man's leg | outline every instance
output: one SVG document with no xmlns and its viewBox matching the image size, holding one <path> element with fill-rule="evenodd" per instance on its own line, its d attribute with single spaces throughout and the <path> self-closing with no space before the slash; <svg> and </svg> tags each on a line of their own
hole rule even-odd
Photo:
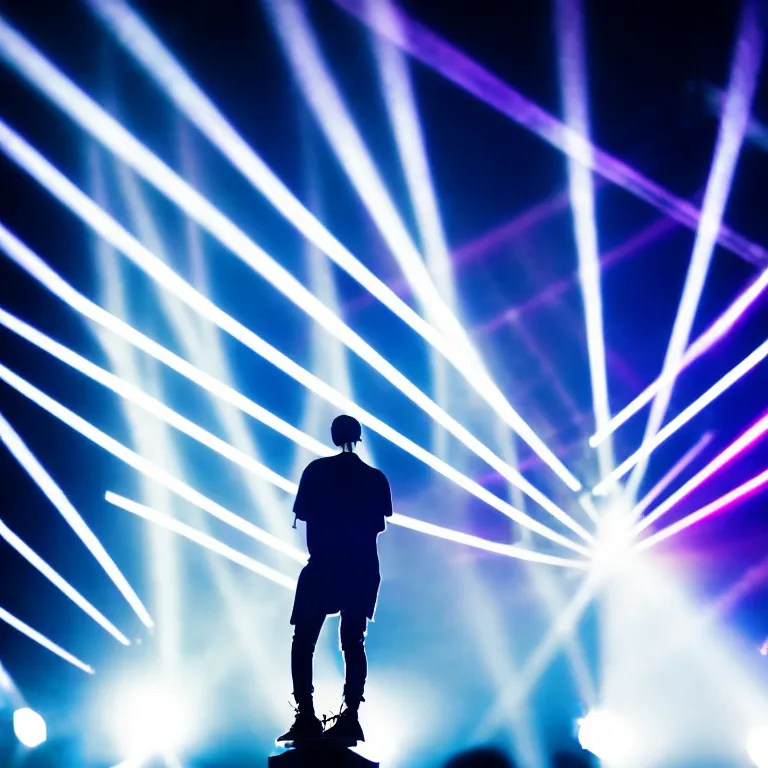
<svg viewBox="0 0 768 768">
<path fill-rule="evenodd" d="M 345 675 L 344 700 L 347 707 L 356 713 L 363 698 L 364 689 L 367 673 L 367 662 L 365 648 L 365 639 L 367 624 L 367 616 L 342 611 L 340 625 L 340 640 L 345 662 Z"/>
<path fill-rule="evenodd" d="M 315 647 L 325 619 L 325 615 L 313 615 L 296 620 L 291 651 L 291 667 L 293 683 L 293 694 L 300 711 L 314 715 L 313 695 L 313 658 Z"/>
</svg>

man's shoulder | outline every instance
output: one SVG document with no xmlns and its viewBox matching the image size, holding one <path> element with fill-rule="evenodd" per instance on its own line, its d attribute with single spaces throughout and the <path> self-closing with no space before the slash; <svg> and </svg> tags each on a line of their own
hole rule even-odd
<svg viewBox="0 0 768 768">
<path fill-rule="evenodd" d="M 388 482 L 387 478 L 383 471 L 364 462 L 361 462 L 366 471 L 381 481 Z"/>
</svg>

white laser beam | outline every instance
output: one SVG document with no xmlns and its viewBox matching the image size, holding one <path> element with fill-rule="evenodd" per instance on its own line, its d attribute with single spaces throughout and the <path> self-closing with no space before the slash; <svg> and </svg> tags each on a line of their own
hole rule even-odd
<svg viewBox="0 0 768 768">
<path fill-rule="evenodd" d="M 211 551 L 215 552 L 231 561 L 288 589 L 295 589 L 297 581 L 268 566 L 240 552 L 209 535 L 177 520 L 171 516 L 112 492 L 107 492 L 105 498 L 107 502 L 134 514 L 180 535 Z"/>
<path fill-rule="evenodd" d="M 594 487 L 593 494 L 600 495 L 605 493 L 621 478 L 641 461 L 648 458 L 659 446 L 700 413 L 717 398 L 764 360 L 768 357 L 768 339 L 727 373 L 717 382 L 656 433 L 651 440 L 644 441 L 639 448 Z"/>
<path fill-rule="evenodd" d="M 510 405 L 493 381 L 463 328 L 435 290 L 418 254 L 382 185 L 372 212 L 385 211 L 386 232 L 396 232 L 396 239 L 391 244 L 415 290 L 436 317 L 449 327 L 450 333 L 447 337 L 423 319 L 357 260 L 288 189 L 237 132 L 139 16 L 120 0 L 90 0 L 90 4 L 122 43 L 187 117 L 278 210 L 308 239 L 437 350 L 441 352 L 509 426 L 516 431 L 570 488 L 579 491 L 581 484 Z M 64 94 L 56 95 L 62 76 L 12 29 L 7 53 L 32 81 L 90 131 L 100 130 L 96 120 L 90 127 L 72 113 L 80 100 L 88 98 L 79 90 L 76 97 L 67 91 L 68 106 L 63 105 Z M 58 75 L 57 85 L 50 89 L 42 72 Z M 111 119 L 89 100 L 89 111 L 98 110 L 99 121 Z M 363 159 L 366 169 L 375 175 L 375 166 Z M 102 133 L 97 137 L 104 142 L 109 138 Z M 74 84 L 65 81 L 70 91 Z M 285 12 L 285 3 L 277 7 Z"/>
<path fill-rule="evenodd" d="M 220 328 L 302 384 L 347 412 L 356 413 L 362 422 L 381 434 L 382 422 L 349 401 L 334 389 L 318 379 L 236 320 L 199 292 L 147 249 L 116 221 L 53 166 L 18 134 L 0 120 L 0 149 L 24 169 L 61 202 L 153 279 Z M 337 338 L 345 342 L 358 339 L 351 348 L 368 355 L 369 362 L 413 401 L 510 482 L 521 489 L 553 516 L 587 542 L 594 538 L 578 523 L 442 409 L 320 303 L 324 309 L 321 315 L 335 318 L 334 326 L 343 334 Z M 276 263 L 276 268 L 300 288 L 313 303 L 318 300 Z M 271 264 L 271 259 L 228 222 L 239 233 L 235 240 L 246 242 Z M 226 220 L 198 195 L 195 200 L 215 212 L 215 219 Z M 565 541 L 570 541 L 543 526 L 545 530 Z M 152 156 L 168 173 L 173 173 Z M 2 28 L 0 24 L 0 43 L 2 39 Z"/>
<path fill-rule="evenodd" d="M 144 625 L 151 629 L 153 622 L 146 608 L 127 580 L 101 543 L 63 492 L 6 419 L 0 414 L 0 439 L 39 488 L 61 515 L 91 553 L 118 589 Z"/>
<path fill-rule="evenodd" d="M 56 571 L 0 519 L 0 535 L 6 542 L 71 600 L 97 623 L 122 644 L 126 646 L 130 645 L 128 638 L 77 590 Z"/>
<path fill-rule="evenodd" d="M 93 668 L 80 660 L 34 629 L 1 607 L 0 608 L 0 619 L 21 633 L 48 650 L 74 666 L 89 674 L 94 674 Z"/>
</svg>

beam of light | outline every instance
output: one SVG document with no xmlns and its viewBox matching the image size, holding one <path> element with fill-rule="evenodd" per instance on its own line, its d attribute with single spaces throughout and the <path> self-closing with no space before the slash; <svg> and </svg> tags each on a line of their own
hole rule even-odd
<svg viewBox="0 0 768 768">
<path fill-rule="evenodd" d="M 328 336 L 317 324 L 311 324 L 308 333 L 307 346 L 310 351 L 310 358 L 307 367 L 314 374 L 328 383 L 350 400 L 355 400 L 355 391 L 351 374 L 349 350 L 335 338 Z M 308 288 L 341 317 L 346 315 L 340 301 L 333 264 L 311 240 L 304 240 L 302 250 L 304 267 Z M 324 201 L 322 177 L 317 143 L 310 129 L 309 121 L 304 119 L 300 121 L 301 164 L 304 170 L 304 185 L 306 201 L 309 208 L 319 219 L 324 212 Z M 327 434 L 328 426 L 336 415 L 332 405 L 319 398 L 312 397 L 304 399 L 304 408 L 300 423 L 303 430 L 312 434 Z M 303 451 L 296 451 L 289 477 L 299 476 L 306 464 L 306 457 Z M 374 454 L 369 440 L 359 445 L 360 456 L 368 463 L 376 465 Z M 432 428 L 438 430 L 441 436 L 447 437 L 445 432 L 436 425 Z M 446 406 L 438 401 L 442 408 Z"/>
<path fill-rule="evenodd" d="M 112 331 L 212 393 L 267 424 L 298 444 L 320 455 L 330 455 L 332 451 L 300 430 L 288 424 L 212 377 L 195 368 L 78 293 L 25 245 L 0 224 L 0 246 L 14 261 L 53 293 L 78 312 Z M 371 428 L 470 493 L 512 519 L 530 529 L 547 537 L 555 533 L 488 491 L 484 487 L 406 438 L 382 422 L 374 419 L 373 423 L 381 429 Z M 324 398 L 344 410 L 350 405 L 359 417 L 365 412 L 345 400 L 339 406 L 334 399 Z M 567 539 L 563 539 L 569 547 L 583 554 L 588 552 Z"/>
<path fill-rule="evenodd" d="M 715 321 L 689 346 L 678 365 L 656 379 L 637 397 L 615 415 L 605 429 L 594 434 L 590 439 L 590 444 L 593 448 L 638 412 L 653 399 L 665 383 L 673 380 L 687 367 L 710 349 L 729 332 L 743 315 L 762 295 L 768 286 L 768 268 L 749 285 Z"/>
<path fill-rule="evenodd" d="M 74 666 L 89 674 L 94 674 L 94 669 L 77 658 L 34 629 L 17 618 L 1 607 L 0 608 L 0 620 L 6 623 L 32 640 Z"/>
<path fill-rule="evenodd" d="M 746 139 L 764 151 L 768 153 L 768 127 L 753 117 L 749 120 L 746 133 Z M 707 86 L 705 94 L 705 104 L 712 115 L 718 119 L 722 117 L 723 106 L 725 102 L 725 92 L 713 86 Z"/>
<path fill-rule="evenodd" d="M 290 557 L 304 565 L 308 559 L 305 553 L 228 510 L 129 449 L 53 399 L 4 366 L 0 363 L 0 379 L 58 419 L 137 471 L 162 485 L 190 503 L 258 541 Z M 393 515 L 391 521 L 395 524 L 467 545 L 515 558 L 548 564 L 579 568 L 584 567 L 581 561 L 555 557 L 511 546 L 497 544 L 472 536 L 400 515 Z M 290 482 L 282 478 L 282 483 L 286 485 Z M 294 483 L 292 490 L 294 494 L 297 488 Z"/>
<path fill-rule="evenodd" d="M 219 380 L 233 388 L 237 386 L 218 328 L 198 316 L 187 306 L 155 284 L 157 302 L 180 346 L 179 352 L 198 368 L 215 373 Z M 258 632 L 258 618 L 246 602 L 269 600 L 269 581 L 254 584 L 245 602 L 235 582 L 238 577 L 219 556 L 208 558 L 208 565 L 235 633 L 235 643 L 250 654 L 254 632 Z M 126 200 L 136 233 L 149 248 L 161 256 L 168 252 L 160 228 L 161 220 L 156 216 L 137 175 L 116 158 L 114 165 L 122 195 Z M 246 493 L 239 503 L 252 509 L 268 532 L 281 536 L 285 529 L 285 511 L 280 490 L 263 482 L 254 474 L 243 470 L 240 474 Z M 250 428 L 244 413 L 231 407 L 219 398 L 210 398 L 211 409 L 221 427 L 221 437 L 251 457 L 261 461 L 258 439 Z M 187 254 L 186 265 L 194 285 L 205 293 L 210 284 L 207 276 L 204 235 L 195 222 L 185 217 L 185 245 L 181 248 Z M 177 113 L 176 122 L 181 174 L 196 185 L 200 177 L 192 140 L 192 128 Z M 251 691 L 256 698 L 271 700 L 270 691 L 274 686 L 274 670 L 267 661 L 272 654 L 266 644 L 249 669 L 253 680 Z M 210 534 L 213 521 L 201 509 L 187 509 L 190 524 Z M 158 503 L 148 493 L 142 501 L 153 508 L 173 513 L 173 505 L 167 499 Z M 150 537 L 167 541 L 169 533 L 152 524 Z M 165 459 L 160 463 L 179 476 L 184 477 Z M 177 454 L 177 441 L 171 439 L 171 449 Z M 170 762 L 168 755 L 163 755 L 170 768 L 179 764 Z M 277 714 L 279 708 L 276 700 L 271 706 Z M 129 320 L 129 315 L 122 311 L 119 316 Z M 154 458 L 141 448 L 138 453 Z"/>
<path fill-rule="evenodd" d="M 433 182 L 412 83 L 404 55 L 396 48 L 376 36 L 373 44 L 381 88 L 406 184 L 429 274 L 441 299 L 455 316 L 459 317 L 459 307 L 452 265 Z M 434 398 L 444 409 L 449 407 L 449 370 L 444 358 L 431 348 L 430 353 L 430 366 Z M 434 424 L 432 450 L 444 459 L 447 455 L 446 433 Z M 386 14 L 389 10 L 389 0 L 382 0 L 377 5 L 377 11 Z M 438 317 L 430 311 L 429 318 L 438 323 Z M 444 332 L 450 336 L 450 327 L 444 326 Z"/>
<path fill-rule="evenodd" d="M 595 199 L 591 168 L 594 163 L 583 164 L 574 158 L 574 153 L 566 151 L 573 222 L 578 258 L 578 271 L 585 319 L 590 378 L 595 424 L 599 430 L 610 422 L 610 409 L 608 393 L 601 290 L 601 273 L 595 211 Z M 566 145 L 572 144 L 575 138 L 590 137 L 582 8 L 579 0 L 556 0 L 556 28 L 559 53 L 558 57 L 562 99 L 566 123 L 572 130 L 565 135 Z M 614 468 L 614 455 L 612 443 L 607 440 L 598 447 L 599 472 L 602 476 L 608 473 Z"/>
<path fill-rule="evenodd" d="M 403 447 L 407 443 L 403 437 L 310 373 L 225 312 L 195 289 L 155 256 L 10 128 L 0 120 L 0 148 L 63 203 L 148 275 L 207 319 L 306 387 L 358 419 L 375 431 Z M 380 373 L 475 453 L 511 482 L 519 487 L 557 519 L 588 542 L 592 536 L 525 478 L 506 464 L 484 444 L 436 404 L 321 304 L 325 311 L 339 323 L 359 344 L 355 343 L 374 362 Z M 436 467 L 437 458 L 418 448 Z M 538 527 L 548 531 L 550 536 L 560 536 L 536 522 Z M 302 291 L 315 302 L 315 297 L 300 285 Z M 514 511 L 520 520 L 528 517 Z M 416 446 L 411 445 L 409 452 L 413 453 Z M 0 43 L 2 39 L 2 30 L 0 26 Z"/>
<path fill-rule="evenodd" d="M 230 461 L 292 495 L 297 492 L 297 485 L 179 414 L 133 385 L 106 371 L 0 308 L 0 324 L 122 397 L 136 404 L 174 428 L 191 437 Z M 390 521 L 395 524 L 437 537 L 511 557 L 556 565 L 587 567 L 577 561 L 543 555 L 523 549 L 500 544 L 400 515 L 394 515 Z"/>
<path fill-rule="evenodd" d="M 8 421 L 0 414 L 0 439 L 38 487 L 62 516 L 93 556 L 118 589 L 144 625 L 150 629 L 155 625 L 142 602 L 96 536 L 60 488 L 37 459 Z"/>
<path fill-rule="evenodd" d="M 305 553 L 212 501 L 156 465 L 135 453 L 50 397 L 4 366 L 0 363 L 0 378 L 10 386 L 67 425 L 140 473 L 154 480 L 189 502 L 260 542 L 290 557 L 297 562 L 304 564 L 308 558 Z"/>
<path fill-rule="evenodd" d="M 135 756 L 122 761 L 111 768 L 141 768 L 147 763 L 149 758 L 142 756 Z"/>
<path fill-rule="evenodd" d="M 568 154 L 600 175 L 655 207 L 672 219 L 692 229 L 697 228 L 701 215 L 692 204 L 662 188 L 616 158 L 592 145 L 584 137 L 566 138 L 572 131 L 568 127 L 457 49 L 399 9 L 395 11 L 393 20 L 373 13 L 369 0 L 334 0 L 338 5 L 375 31 L 428 67 L 561 151 Z M 723 225 L 719 230 L 718 243 L 751 263 L 762 266 L 768 265 L 768 251 Z"/>
<path fill-rule="evenodd" d="M 189 746 L 197 729 L 202 722 L 199 712 L 194 711 L 186 691 L 178 683 L 165 680 L 155 673 L 143 680 L 132 679 L 114 694 L 108 709 L 113 720 L 111 724 L 112 738 L 116 746 L 122 753 L 135 756 L 148 755 L 162 756 Z"/>
<path fill-rule="evenodd" d="M 568 190 L 554 195 L 535 205 L 511 219 L 454 249 L 451 256 L 454 271 L 496 251 L 503 245 L 519 237 L 569 206 L 570 200 Z M 345 308 L 347 316 L 370 305 L 376 300 L 370 294 L 363 294 L 346 304 Z M 387 284 L 399 297 L 410 294 L 410 287 L 404 278 L 398 277 Z"/>
<path fill-rule="evenodd" d="M 243 261 L 379 372 L 410 399 L 470 449 L 514 483 L 522 483 L 533 498 L 585 540 L 589 540 L 589 534 L 527 481 L 508 467 L 481 442 L 427 396 L 396 368 L 380 355 L 280 265 L 261 249 L 208 201 L 193 189 L 45 59 L 12 28 L 0 20 L 0 49 L 20 74 L 24 75 L 85 129 L 135 169 Z M 9 127 L 0 121 L 0 141 L 5 152 L 104 237 L 141 268 L 179 296 L 200 312 L 203 305 L 222 315 L 221 311 L 145 248 L 123 228 L 54 168 Z M 578 481 L 571 475 L 565 482 L 580 488 Z M 521 436 L 527 426 L 515 412 L 515 417 L 521 421 Z M 553 461 L 562 466 L 557 458 L 549 452 Z M 549 450 L 541 444 L 544 454 Z"/>
<path fill-rule="evenodd" d="M 675 463 L 635 506 L 630 513 L 630 517 L 634 520 L 640 519 L 648 507 L 652 505 L 661 494 L 680 476 L 711 442 L 714 436 L 713 432 L 707 432 Z"/>
<path fill-rule="evenodd" d="M 530 655 L 521 671 L 516 686 L 506 688 L 489 709 L 478 726 L 474 734 L 474 739 L 485 739 L 498 724 L 502 714 L 518 706 L 524 701 L 557 654 L 565 641 L 569 638 L 599 589 L 599 581 L 591 573 L 584 580 L 577 591 L 556 619 L 547 634 Z"/>
<path fill-rule="evenodd" d="M 590 495 L 586 493 L 579 495 L 579 504 L 591 520 L 596 524 L 599 520 L 599 514 Z"/>
<path fill-rule="evenodd" d="M 664 442 L 703 410 L 724 392 L 768 357 L 768 339 L 680 413 L 653 436 L 652 440 L 644 441 L 639 448 L 596 485 L 592 492 L 596 495 L 603 495 L 621 478 L 640 462 L 646 459 Z"/>
<path fill-rule="evenodd" d="M 578 282 L 578 272 L 549 284 L 533 296 L 520 304 L 503 310 L 489 320 L 476 327 L 476 331 L 483 333 L 490 333 L 505 325 L 541 308 L 553 304 Z M 605 271 L 616 264 L 634 255 L 649 245 L 657 242 L 675 229 L 677 224 L 669 219 L 661 218 L 640 231 L 623 243 L 602 255 L 600 262 L 601 271 Z M 616 421 L 615 415 L 606 426 L 606 430 Z M 590 443 L 594 448 L 599 443 Z"/>
<path fill-rule="evenodd" d="M 261 191 L 305 236 L 447 358 L 494 410 L 510 425 L 572 490 L 579 490 L 581 485 L 512 407 L 494 383 L 463 328 L 440 298 L 383 185 L 373 210 L 382 211 L 388 221 L 385 233 L 396 232 L 397 244 L 394 255 L 405 254 L 401 264 L 417 292 L 426 295 L 427 306 L 451 328 L 450 339 L 421 318 L 358 261 L 320 222 L 306 209 L 243 140 L 147 26 L 126 4 L 117 0 L 90 0 L 92 6 L 127 48 L 183 112 L 257 189 Z M 13 66 L 89 132 L 127 162 L 237 255 L 319 322 L 364 359 L 373 352 L 354 332 L 240 231 L 83 93 L 6 23 L 0 26 L 0 47 Z M 366 178 L 376 176 L 375 167 L 368 157 Z M 275 9 L 284 14 L 288 5 L 281 3 Z M 384 360 L 377 357 L 377 370 Z"/>
<path fill-rule="evenodd" d="M 5 151 L 63 203 L 87 222 L 109 242 L 126 254 L 135 264 L 204 317 L 303 385 L 340 409 L 355 416 L 368 427 L 466 488 L 470 480 L 357 405 L 299 365 L 219 308 L 148 251 L 122 227 L 53 167 L 23 140 L 0 121 L 0 148 Z M 592 538 L 590 534 L 519 474 L 511 468 L 422 393 L 414 387 L 424 401 L 448 424 L 481 454 L 508 480 L 522 489 L 549 512 L 587 541 Z M 496 498 L 495 507 L 520 523 L 563 545 L 584 553 L 583 548 Z M 473 484 L 471 492 L 485 500 L 490 494 Z"/>
<path fill-rule="evenodd" d="M 746 752 L 753 764 L 758 768 L 768 768 L 768 726 L 763 725 L 753 727 L 748 733 L 746 745 Z"/>
<path fill-rule="evenodd" d="M 121 632 L 93 605 L 7 526 L 4 522 L 0 519 L 0 536 L 15 550 L 97 623 L 122 644 L 127 646 L 131 643 L 126 636 Z"/>
<path fill-rule="evenodd" d="M 180 615 L 180 570 L 176 542 L 153 527 L 146 538 L 147 561 L 150 571 L 148 583 L 153 587 L 155 612 L 164 618 L 158 627 L 157 640 L 160 663 L 165 671 L 177 670 L 180 657 L 182 623 Z M 165 425 L 132 408 L 123 407 L 123 415 L 129 434 L 128 444 L 151 460 L 157 460 L 175 474 L 179 474 L 177 452 Z M 95 235 L 91 240 L 100 295 L 106 306 L 125 318 L 129 316 L 127 296 L 130 286 L 123 273 L 126 266 L 116 250 Z M 140 353 L 101 328 L 96 328 L 96 336 L 113 371 L 123 379 L 135 384 L 143 381 L 150 392 L 161 390 L 160 364 L 150 358 L 140 368 Z M 87 148 L 89 190 L 100 206 L 108 207 L 110 199 L 104 168 L 104 151 L 91 141 Z M 165 507 L 169 502 L 170 492 L 142 476 L 139 481 L 145 498 L 151 503 Z M 116 170 L 130 172 L 121 164 Z"/>
<path fill-rule="evenodd" d="M 100 367 L 0 308 L 0 324 L 41 349 L 130 402 L 134 403 L 162 421 L 210 448 L 229 460 L 271 484 L 289 493 L 295 493 L 296 486 L 255 459 L 242 452 L 176 412 L 134 385 Z"/>
<path fill-rule="evenodd" d="M 251 400 L 233 388 L 200 369 L 192 365 L 76 291 L 31 250 L 0 223 L 0 248 L 19 266 L 51 292 L 77 312 L 123 339 L 196 384 L 217 398 L 226 402 L 318 456 L 327 456 L 333 453 L 331 449 Z"/>
<path fill-rule="evenodd" d="M 636 545 L 636 550 L 645 550 L 661 542 L 703 520 L 718 511 L 736 502 L 768 484 L 768 470 L 766 470 L 710 503 L 687 515 L 678 521 L 662 529 L 651 536 L 643 540 Z"/>
<path fill-rule="evenodd" d="M 768 414 L 766 414 L 722 451 L 701 470 L 636 525 L 632 534 L 636 536 L 660 518 L 729 462 L 761 438 L 768 430 Z"/>
<path fill-rule="evenodd" d="M 475 373 L 467 380 L 506 423 L 534 450 L 568 487 L 575 491 L 581 489 L 581 484 L 510 405 L 493 381 L 464 328 L 437 292 L 417 250 L 393 202 L 325 64 L 310 25 L 300 5 L 292 0 L 268 1 L 267 6 L 272 13 L 274 24 L 297 81 L 343 167 L 418 297 L 428 287 L 429 295 L 423 297 L 422 303 L 429 319 L 445 333 L 449 349 L 442 349 L 444 355 L 452 362 L 458 353 L 464 362 L 455 364 L 459 370 L 468 365 Z"/>
<path fill-rule="evenodd" d="M 455 311 L 457 305 L 455 282 L 438 203 L 433 183 L 413 88 L 406 62 L 400 50 L 377 37 L 374 46 L 384 101 L 396 141 L 397 148 L 426 261 L 427 267 L 439 293 L 450 309 Z M 377 13 L 388 14 L 391 10 L 389 0 L 383 0 L 375 4 Z"/>
<path fill-rule="evenodd" d="M 411 518 L 395 513 L 390 519 L 391 523 L 403 527 L 472 547 L 514 558 L 532 562 L 579 569 L 585 569 L 589 566 L 587 562 L 546 555 L 530 550 L 507 544 L 501 544 L 433 524 Z"/>
<path fill-rule="evenodd" d="M 240 552 L 207 534 L 183 523 L 168 515 L 112 492 L 107 492 L 105 497 L 107 502 L 188 539 L 211 551 L 216 553 L 239 565 L 288 589 L 294 590 L 296 586 L 296 580 L 291 578 L 268 566 Z"/>
<path fill-rule="evenodd" d="M 725 106 L 719 130 L 690 263 L 662 368 L 662 379 L 667 371 L 679 369 L 686 349 L 717 240 L 744 138 L 762 61 L 764 35 L 756 17 L 756 11 L 751 2 L 746 2 L 741 16 Z M 653 400 L 643 440 L 643 446 L 651 444 L 662 424 L 670 403 L 675 380 L 667 377 Z M 648 462 L 643 459 L 635 468 L 628 484 L 627 493 L 632 499 L 641 482 Z"/>
<path fill-rule="evenodd" d="M 595 699 L 595 682 L 589 668 L 583 647 L 577 636 L 566 638 L 564 642 L 564 653 L 572 674 L 580 700 L 592 704 Z M 545 608 L 550 622 L 555 622 L 566 605 L 560 586 L 554 575 L 543 569 L 528 567 L 527 570 L 534 586 Z M 518 446 L 514 434 L 504 429 L 501 424 L 496 424 L 495 435 L 501 454 L 510 464 L 520 469 Z M 510 499 L 522 509 L 526 511 L 526 500 L 520 490 L 509 486 Z M 518 545 L 530 546 L 531 534 L 527 529 L 521 529 Z M 499 688 L 505 688 L 503 679 Z M 512 711 L 520 712 L 519 707 Z"/>
</svg>

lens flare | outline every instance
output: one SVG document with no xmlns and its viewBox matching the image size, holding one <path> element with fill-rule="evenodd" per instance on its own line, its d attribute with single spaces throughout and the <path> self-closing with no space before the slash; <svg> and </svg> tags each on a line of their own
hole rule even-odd
<svg viewBox="0 0 768 768">
<path fill-rule="evenodd" d="M 41 715 L 33 710 L 25 707 L 14 711 L 13 716 L 13 723 L 14 733 L 19 742 L 28 748 L 33 749 L 39 746 L 45 742 L 47 738 L 47 729 L 45 721 Z"/>
<path fill-rule="evenodd" d="M 634 734 L 630 725 L 620 716 L 607 710 L 592 710 L 579 722 L 578 739 L 582 747 L 610 765 L 623 765 L 631 755 L 634 741 Z"/>
</svg>

